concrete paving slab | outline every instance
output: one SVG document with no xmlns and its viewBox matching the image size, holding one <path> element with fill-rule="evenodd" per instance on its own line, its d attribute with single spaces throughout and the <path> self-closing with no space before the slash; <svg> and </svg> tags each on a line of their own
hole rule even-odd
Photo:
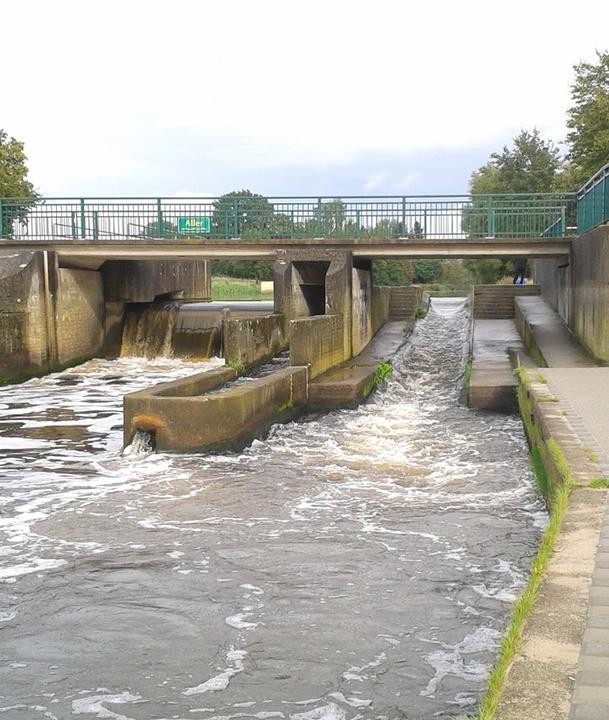
<svg viewBox="0 0 609 720">
<path fill-rule="evenodd" d="M 468 395 L 468 406 L 478 409 L 515 412 L 517 408 L 516 391 L 517 381 L 513 373 L 508 354 L 508 348 L 514 348 L 524 352 L 524 347 L 513 320 L 478 320 L 474 320 L 472 347 L 473 362 Z"/>
</svg>

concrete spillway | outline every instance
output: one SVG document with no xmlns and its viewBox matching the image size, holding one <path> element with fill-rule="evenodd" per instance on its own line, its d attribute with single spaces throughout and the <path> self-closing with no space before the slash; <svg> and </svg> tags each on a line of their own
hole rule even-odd
<svg viewBox="0 0 609 720">
<path fill-rule="evenodd" d="M 268 439 L 241 452 L 205 456 L 121 455 L 121 398 L 125 392 L 194 372 L 200 366 L 176 361 L 124 358 L 117 361 L 98 361 L 4 390 L 1 433 L 0 620 L 3 659 L 0 710 L 11 707 L 15 720 L 44 715 L 139 718 L 194 717 L 327 719 L 456 717 L 476 706 L 513 598 L 522 584 L 544 520 L 543 504 L 534 489 L 519 419 L 470 411 L 458 401 L 469 328 L 463 301 L 436 301 L 396 359 L 393 379 L 357 410 L 336 412 L 273 428 Z"/>
</svg>

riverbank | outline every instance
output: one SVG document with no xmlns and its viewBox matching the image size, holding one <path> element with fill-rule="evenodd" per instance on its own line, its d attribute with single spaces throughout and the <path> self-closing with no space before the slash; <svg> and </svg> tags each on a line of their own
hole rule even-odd
<svg viewBox="0 0 609 720">
<path fill-rule="evenodd" d="M 538 553 L 532 563 L 528 583 L 514 607 L 512 619 L 505 636 L 497 664 L 491 674 L 478 716 L 479 720 L 521 720 L 525 718 L 551 718 L 555 720 L 592 720 L 609 717 L 609 695 L 603 691 L 609 680 L 609 672 L 602 672 L 601 661 L 609 665 L 609 632 L 606 628 L 609 609 L 607 555 L 597 549 L 609 548 L 609 526 L 605 475 L 609 467 L 609 369 L 593 367 L 572 337 L 553 317 L 541 326 L 527 317 L 531 312 L 549 314 L 539 298 L 516 299 L 518 322 L 524 341 L 537 358 L 553 358 L 553 362 L 573 362 L 576 367 L 538 368 L 521 348 L 511 352 L 518 367 L 518 403 L 540 485 L 550 512 L 550 520 Z"/>
</svg>

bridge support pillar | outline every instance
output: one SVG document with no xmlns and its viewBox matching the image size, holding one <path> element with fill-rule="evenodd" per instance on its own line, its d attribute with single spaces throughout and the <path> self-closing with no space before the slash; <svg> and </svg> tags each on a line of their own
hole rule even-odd
<svg viewBox="0 0 609 720">
<path fill-rule="evenodd" d="M 283 313 L 288 320 L 320 314 L 339 315 L 343 316 L 343 349 L 345 359 L 358 354 L 369 341 L 373 333 L 372 310 L 372 277 L 370 260 L 354 259 L 351 252 L 331 250 L 309 250 L 282 255 L 274 264 L 274 292 L 275 312 Z"/>
</svg>

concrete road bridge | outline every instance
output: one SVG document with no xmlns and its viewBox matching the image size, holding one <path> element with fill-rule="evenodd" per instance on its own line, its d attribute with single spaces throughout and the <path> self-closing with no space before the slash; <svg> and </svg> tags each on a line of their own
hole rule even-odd
<svg viewBox="0 0 609 720">
<path fill-rule="evenodd" d="M 276 259 L 292 251 L 331 249 L 351 252 L 354 257 L 464 258 L 497 257 L 558 257 L 569 253 L 571 240 L 577 233 L 577 195 L 565 193 L 530 193 L 485 195 L 298 197 L 227 196 L 215 198 L 48 198 L 0 199 L 1 228 L 0 250 L 46 250 L 55 252 L 63 265 L 95 269 L 107 260 L 164 260 L 226 258 Z"/>
</svg>

